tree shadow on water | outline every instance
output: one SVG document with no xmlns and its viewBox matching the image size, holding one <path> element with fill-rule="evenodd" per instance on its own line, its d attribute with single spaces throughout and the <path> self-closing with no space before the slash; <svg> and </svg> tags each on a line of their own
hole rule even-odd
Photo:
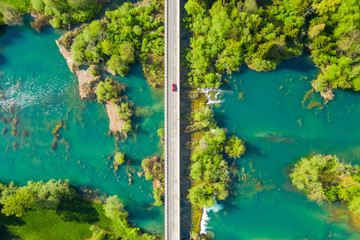
<svg viewBox="0 0 360 240">
<path fill-rule="evenodd" d="M 312 70 L 316 69 L 316 67 L 307 54 L 304 54 L 298 57 L 285 60 L 281 61 L 277 68 L 276 67 L 275 71 L 283 69 L 287 69 L 298 72 L 304 72 L 302 73 L 314 71 Z"/>
<path fill-rule="evenodd" d="M 267 158 L 266 154 L 262 151 L 261 150 L 260 148 L 254 145 L 249 143 L 250 142 L 246 142 L 245 145 L 246 149 L 246 153 L 245 153 L 244 157 L 249 156 L 256 156 L 264 158 Z"/>
<path fill-rule="evenodd" d="M 98 217 L 99 215 L 97 211 L 92 205 L 92 203 L 79 197 L 75 197 L 75 198 L 67 200 L 63 200 L 59 205 L 56 210 L 57 214 L 61 216 L 64 221 L 86 222 L 90 224 L 100 221 Z"/>
</svg>

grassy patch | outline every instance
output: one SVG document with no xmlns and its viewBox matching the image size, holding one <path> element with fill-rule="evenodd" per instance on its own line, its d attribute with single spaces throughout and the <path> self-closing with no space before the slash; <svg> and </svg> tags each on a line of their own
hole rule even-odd
<svg viewBox="0 0 360 240">
<path fill-rule="evenodd" d="M 111 225 L 111 221 L 107 218 L 105 216 L 101 205 L 99 204 L 86 201 L 80 198 L 73 198 L 75 199 L 64 201 L 60 204 L 57 209 L 43 209 L 28 211 L 24 217 L 16 219 L 17 218 L 1 216 L 0 220 L 4 225 L 0 232 L 6 233 L 6 237 L 1 239 L 10 239 L 10 235 L 19 237 L 20 239 L 29 240 L 76 240 L 88 238 L 92 235 L 89 229 L 90 225 L 96 225 L 102 228 L 109 228 Z"/>
</svg>

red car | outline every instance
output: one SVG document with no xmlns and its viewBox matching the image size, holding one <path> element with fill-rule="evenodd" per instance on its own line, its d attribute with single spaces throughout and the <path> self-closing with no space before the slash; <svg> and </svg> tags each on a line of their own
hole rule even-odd
<svg viewBox="0 0 360 240">
<path fill-rule="evenodd" d="M 172 91 L 176 91 L 176 84 L 172 84 Z"/>
</svg>

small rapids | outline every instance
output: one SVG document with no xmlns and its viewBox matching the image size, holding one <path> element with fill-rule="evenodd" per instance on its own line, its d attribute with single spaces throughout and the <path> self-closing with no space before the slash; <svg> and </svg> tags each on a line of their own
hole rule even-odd
<svg viewBox="0 0 360 240">
<path fill-rule="evenodd" d="M 200 234 L 206 234 L 207 232 L 208 226 L 208 222 L 210 219 L 209 215 L 207 214 L 211 211 L 215 213 L 220 211 L 224 208 L 223 205 L 216 203 L 215 205 L 209 208 L 205 208 L 203 209 L 203 213 L 201 218 L 200 227 Z"/>
<path fill-rule="evenodd" d="M 9 77 L 9 81 L 4 84 L 5 86 L 2 92 L 2 99 L 0 99 L 0 107 L 4 110 L 8 110 L 11 108 L 23 109 L 27 107 L 39 104 L 45 104 L 50 102 L 57 96 L 62 93 L 66 86 L 61 86 L 55 82 L 42 85 L 38 84 L 34 79 L 30 79 L 26 82 L 22 82 L 19 84 L 13 84 Z"/>
<path fill-rule="evenodd" d="M 219 97 L 226 93 L 231 93 L 233 92 L 228 90 L 224 90 L 213 88 L 200 88 L 196 89 L 198 90 L 202 93 L 207 97 L 207 105 L 216 104 L 224 102 L 226 100 L 220 100 Z"/>
</svg>

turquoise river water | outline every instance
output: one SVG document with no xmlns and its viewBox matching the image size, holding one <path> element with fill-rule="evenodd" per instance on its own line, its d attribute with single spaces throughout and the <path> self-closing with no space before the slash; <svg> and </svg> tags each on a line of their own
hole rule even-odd
<svg viewBox="0 0 360 240">
<path fill-rule="evenodd" d="M 6 182 L 13 180 L 19 184 L 25 184 L 27 180 L 47 180 L 51 178 L 67 178 L 76 186 L 88 186 L 109 194 L 118 194 L 124 201 L 130 213 L 130 219 L 145 230 L 163 234 L 163 208 L 152 206 L 152 183 L 133 175 L 134 183 L 129 185 L 125 164 L 115 173 L 106 159 L 118 149 L 126 153 L 127 158 L 132 160 L 130 167 L 140 171 L 140 161 L 145 157 L 161 153 L 157 129 L 163 126 L 163 100 L 162 93 L 150 89 L 142 75 L 141 66 L 135 66 L 126 78 L 117 78 L 129 86 L 127 93 L 137 107 L 134 123 L 137 127 L 134 134 L 127 139 L 116 143 L 113 137 L 108 136 L 108 120 L 104 106 L 100 103 L 80 100 L 75 75 L 70 72 L 55 43 L 60 34 L 49 28 L 39 35 L 26 24 L 22 26 L 0 28 L 0 43 L 2 50 L 0 55 L 1 87 L 4 97 L 0 102 L 1 116 L 7 123 L 0 122 L 0 128 L 6 130 L 0 137 L 0 180 Z M 220 203 L 224 208 L 217 212 L 209 211 L 208 231 L 213 233 L 216 239 L 228 240 L 247 239 L 360 239 L 360 234 L 352 229 L 345 214 L 335 214 L 329 206 L 308 201 L 306 196 L 292 189 L 288 176 L 289 167 L 301 157 L 313 153 L 336 154 L 345 161 L 360 163 L 360 133 L 359 128 L 360 116 L 359 95 L 350 92 L 336 91 L 336 99 L 321 108 L 306 109 L 307 103 L 322 100 L 316 92 L 302 105 L 302 100 L 306 92 L 312 88 L 309 83 L 318 71 L 306 57 L 283 62 L 277 70 L 269 73 L 258 73 L 244 67 L 240 72 L 227 77 L 230 83 L 223 86 L 229 91 L 222 96 L 223 103 L 216 109 L 216 118 L 220 126 L 246 140 L 248 152 L 238 161 L 239 177 L 247 174 L 247 181 L 235 180 L 228 200 Z M 54 151 L 50 149 L 54 138 L 52 131 L 62 119 L 67 129 L 61 129 L 58 146 Z M 12 136 L 10 122 L 15 118 L 19 119 L 17 126 L 19 136 Z M 17 149 L 12 148 L 14 142 L 19 144 Z M 27 131 L 30 135 L 22 136 L 23 131 Z M 261 181 L 262 187 L 256 185 L 257 181 Z"/>
<path fill-rule="evenodd" d="M 140 66 L 134 66 L 127 78 L 117 78 L 129 86 L 126 93 L 134 103 L 136 107 L 136 115 L 133 119 L 135 134 L 129 136 L 127 140 L 115 141 L 115 137 L 108 137 L 108 127 L 109 121 L 103 104 L 95 102 L 81 100 L 78 93 L 78 87 L 76 76 L 70 72 L 64 59 L 56 46 L 55 40 L 61 36 L 51 28 L 47 28 L 40 34 L 30 28 L 27 22 L 23 26 L 5 27 L 0 28 L 1 33 L 0 42 L 2 49 L 0 56 L 0 67 L 1 77 L 0 84 L 4 97 L 0 102 L 1 116 L 7 123 L 0 122 L 0 129 L 6 129 L 0 137 L 0 181 L 7 182 L 13 180 L 19 184 L 24 184 L 29 180 L 47 180 L 53 178 L 69 179 L 72 184 L 79 187 L 86 186 L 100 190 L 100 192 L 113 195 L 117 194 L 123 201 L 130 213 L 130 220 L 145 230 L 163 234 L 163 207 L 153 207 L 152 186 L 151 182 L 137 176 L 136 172 L 132 172 L 133 184 L 130 186 L 126 170 L 126 164 L 120 166 L 115 174 L 107 158 L 113 155 L 118 148 L 126 154 L 126 158 L 131 160 L 130 168 L 140 172 L 142 159 L 156 154 L 161 154 L 161 148 L 157 134 L 157 129 L 163 126 L 163 96 L 162 91 L 152 91 L 145 80 Z M 54 151 L 50 149 L 54 139 L 52 130 L 59 124 L 60 120 L 64 121 L 66 127 L 60 129 L 58 145 Z M 15 117 L 20 121 L 17 125 L 18 135 L 12 136 L 12 127 L 10 123 Z M 18 143 L 18 147 L 15 151 L 13 146 L 14 142 Z M 28 131 L 28 135 L 23 137 L 23 131 Z"/>
<path fill-rule="evenodd" d="M 288 176 L 290 166 L 304 156 L 315 153 L 330 154 L 335 154 L 345 161 L 359 163 L 360 157 L 360 133 L 359 129 L 360 115 L 359 94 L 341 91 L 335 91 L 336 97 L 321 109 L 317 108 L 307 109 L 308 103 L 322 101 L 319 93 L 313 93 L 306 102 L 302 104 L 303 97 L 311 87 L 310 82 L 318 71 L 306 56 L 282 62 L 276 71 L 265 73 L 258 73 L 243 66 L 240 72 L 227 77 L 231 82 L 223 87 L 229 91 L 222 96 L 223 103 L 215 109 L 219 126 L 227 128 L 230 134 L 234 133 L 245 140 L 247 145 L 247 152 L 241 159 L 237 160 L 239 175 L 248 173 L 247 181 L 236 180 L 229 199 L 220 203 L 225 208 L 217 212 L 209 211 L 208 231 L 214 234 L 216 239 L 353 239 L 360 239 L 360 234 L 350 228 L 348 217 L 344 212 L 334 211 L 325 204 L 321 206 L 314 202 L 308 201 L 305 195 L 296 191 L 291 185 Z M 257 180 L 261 181 L 262 187 L 256 185 Z"/>
</svg>

